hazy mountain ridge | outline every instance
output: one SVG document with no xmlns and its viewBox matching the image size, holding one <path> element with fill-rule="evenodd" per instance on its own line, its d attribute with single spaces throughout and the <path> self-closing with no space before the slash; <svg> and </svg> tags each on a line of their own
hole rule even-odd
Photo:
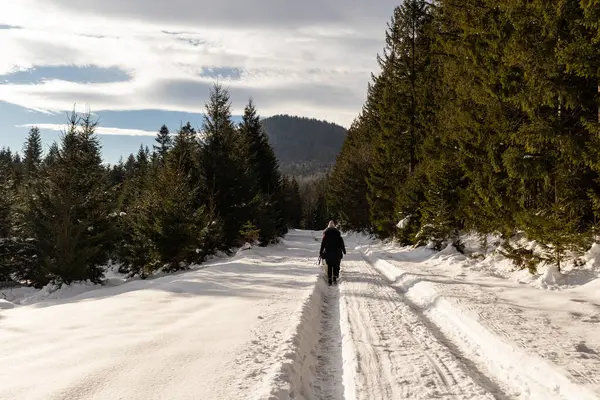
<svg viewBox="0 0 600 400">
<path fill-rule="evenodd" d="M 305 175 L 325 171 L 335 163 L 336 157 L 340 151 L 346 137 L 347 131 L 344 127 L 333 123 L 312 118 L 284 115 L 277 115 L 260 120 L 284 172 L 299 175 Z"/>
</svg>

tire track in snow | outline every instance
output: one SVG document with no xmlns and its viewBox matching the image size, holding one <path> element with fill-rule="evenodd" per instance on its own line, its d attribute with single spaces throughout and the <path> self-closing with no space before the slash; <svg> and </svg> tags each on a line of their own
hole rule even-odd
<svg viewBox="0 0 600 400">
<path fill-rule="evenodd" d="M 348 314 L 340 317 L 348 319 L 348 332 L 341 332 L 352 337 L 355 356 L 355 370 L 356 399 L 393 399 L 410 398 L 429 399 L 433 398 L 444 399 L 471 399 L 494 399 L 493 395 L 470 376 L 465 365 L 429 329 L 405 302 L 403 298 L 369 265 L 354 254 L 349 254 L 342 266 L 341 300 Z"/>
<path fill-rule="evenodd" d="M 344 400 L 344 389 L 342 379 L 343 365 L 340 320 L 339 291 L 337 287 L 324 288 L 325 291 L 321 308 L 321 314 L 320 337 L 316 351 L 318 360 L 316 372 L 315 393 L 315 398 L 323 400 Z"/>
<path fill-rule="evenodd" d="M 424 319 L 432 326 L 439 326 L 438 330 L 462 349 L 461 353 L 470 352 L 475 355 L 467 362 L 477 363 L 487 376 L 495 376 L 498 382 L 504 382 L 505 390 L 516 397 L 521 393 L 539 397 L 543 392 L 547 396 L 558 394 L 565 398 L 581 398 L 589 396 L 588 392 L 575 391 L 573 383 L 583 386 L 597 383 L 599 355 L 594 353 L 573 358 L 573 353 L 585 353 L 586 348 L 559 325 L 554 325 L 544 315 L 516 305 L 505 304 L 494 293 L 486 291 L 476 283 L 470 283 L 457 278 L 439 275 L 439 271 L 420 265 L 416 267 L 409 263 L 390 258 L 382 261 L 375 268 L 391 283 L 398 282 L 396 276 L 400 270 L 408 283 L 393 285 L 403 296 L 408 284 L 411 291 L 418 284 L 428 284 L 436 292 L 436 307 L 431 307 L 408 298 L 406 302 L 417 311 L 422 310 Z M 554 363 L 569 374 L 570 383 L 553 367 Z M 454 309 L 436 310 L 440 299 Z M 553 346 L 545 346 L 548 339 L 552 337 Z M 495 340 L 497 344 L 490 353 L 490 346 Z M 386 264 L 398 269 L 388 271 Z M 536 369 L 545 371 L 528 374 Z M 515 354 L 512 359 L 505 354 Z"/>
</svg>

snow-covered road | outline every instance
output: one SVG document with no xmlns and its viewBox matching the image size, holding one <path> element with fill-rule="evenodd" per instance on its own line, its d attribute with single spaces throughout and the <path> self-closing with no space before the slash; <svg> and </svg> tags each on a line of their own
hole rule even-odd
<svg viewBox="0 0 600 400">
<path fill-rule="evenodd" d="M 248 399 L 250 393 L 259 395 L 264 382 L 288 340 L 295 336 L 301 303 L 313 293 L 316 276 L 315 256 L 318 246 L 306 233 L 298 235 L 292 233 L 280 247 L 266 249 L 254 249 L 231 260 L 213 263 L 206 269 L 144 281 L 129 282 L 117 287 L 94 290 L 71 298 L 45 301 L 2 311 L 0 315 L 0 400 L 79 399 Z"/>
<path fill-rule="evenodd" d="M 53 296 L 0 311 L 0 399 L 134 399 L 360 400 L 365 399 L 600 399 L 600 386 L 596 374 L 600 369 L 600 333 L 595 322 L 596 303 L 581 294 L 568 304 L 579 309 L 566 320 L 532 304 L 534 293 L 499 280 L 483 283 L 471 277 L 448 276 L 439 266 L 425 262 L 431 254 L 420 250 L 392 255 L 363 243 L 361 236 L 347 238 L 348 254 L 342 262 L 342 280 L 338 286 L 328 287 L 315 263 L 318 250 L 317 233 L 292 231 L 278 247 L 248 249 L 229 260 L 213 261 L 197 271 L 89 291 L 72 297 Z"/>
<path fill-rule="evenodd" d="M 462 360 L 452 344 L 443 337 L 435 326 L 427 323 L 418 312 L 413 311 L 402 296 L 391 286 L 366 262 L 357 260 L 359 256 L 351 253 L 344 266 L 344 277 L 340 290 L 343 312 L 341 318 L 347 319 L 345 333 L 349 337 L 345 340 L 354 347 L 356 369 L 354 387 L 345 398 L 369 399 L 494 399 L 493 394 L 503 392 L 470 364 Z"/>
</svg>

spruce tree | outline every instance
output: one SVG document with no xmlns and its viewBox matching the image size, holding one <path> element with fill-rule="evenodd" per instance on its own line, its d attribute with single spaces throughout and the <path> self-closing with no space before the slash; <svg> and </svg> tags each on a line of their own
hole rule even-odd
<svg viewBox="0 0 600 400">
<path fill-rule="evenodd" d="M 16 251 L 13 239 L 13 210 L 12 210 L 14 199 L 12 184 L 5 175 L 0 178 L 0 288 L 6 283 L 12 282 L 15 269 L 15 255 Z"/>
<path fill-rule="evenodd" d="M 30 131 L 23 150 L 24 154 L 24 158 L 23 163 L 25 180 L 28 180 L 36 176 L 42 162 L 42 144 L 40 132 L 37 127 L 33 127 Z"/>
<path fill-rule="evenodd" d="M 23 228 L 22 211 L 22 195 L 18 196 L 14 185 L 9 176 L 3 175 L 0 179 L 0 286 L 4 283 L 11 284 L 15 282 L 20 283 L 27 282 L 39 287 L 47 282 L 38 262 L 39 258 L 35 240 L 31 239 Z"/>
<path fill-rule="evenodd" d="M 377 137 L 380 131 L 380 120 L 378 103 L 381 99 L 380 92 L 382 87 L 381 80 L 373 76 L 373 82 L 368 84 L 367 100 L 361 113 L 349 129 L 348 134 L 332 170 L 327 188 L 327 200 L 331 212 L 345 229 L 360 231 L 371 231 L 370 213 L 370 207 L 368 199 L 369 187 L 367 183 L 371 166 L 374 161 L 374 137 Z"/>
<path fill-rule="evenodd" d="M 141 195 L 144 190 L 151 182 L 152 178 L 151 174 L 152 172 L 149 157 L 149 149 L 141 145 L 136 155 L 130 154 L 126 164 L 121 163 L 110 172 L 111 178 L 121 179 L 123 180 L 118 188 L 119 196 L 118 205 L 123 209 L 127 209 L 132 202 Z"/>
<path fill-rule="evenodd" d="M 179 129 L 173 140 L 173 145 L 167 156 L 167 161 L 176 166 L 183 169 L 183 173 L 187 176 L 189 186 L 196 188 L 196 200 L 195 205 L 199 206 L 206 203 L 207 195 L 207 191 L 203 167 L 201 159 L 202 155 L 202 147 L 199 141 L 199 134 L 189 121 Z"/>
<path fill-rule="evenodd" d="M 162 125 L 155 139 L 158 145 L 153 145 L 154 152 L 158 154 L 161 161 L 163 164 L 166 160 L 166 157 L 168 152 L 172 145 L 172 139 L 168 128 L 166 125 Z"/>
<path fill-rule="evenodd" d="M 125 234 L 119 256 L 127 266 L 128 272 L 132 275 L 140 275 L 146 277 L 160 268 L 169 271 L 187 269 L 191 264 L 203 261 L 206 256 L 213 253 L 217 243 L 220 239 L 219 224 L 215 223 L 214 212 L 205 206 L 196 207 L 197 188 L 191 187 L 184 167 L 172 162 L 159 169 L 153 183 L 145 188 L 141 194 L 134 200 L 123 221 Z"/>
<path fill-rule="evenodd" d="M 260 232 L 259 240 L 262 245 L 272 243 L 287 232 L 287 226 L 285 221 L 281 188 L 281 176 L 275 154 L 261 125 L 260 118 L 251 99 L 247 106 L 238 130 L 243 141 L 246 155 L 245 159 L 248 165 L 247 178 L 252 186 L 254 211 L 256 218 L 254 222 Z"/>
<path fill-rule="evenodd" d="M 12 162 L 13 158 L 12 152 L 10 148 L 4 147 L 0 150 L 0 167 L 5 168 L 9 168 Z"/>
<path fill-rule="evenodd" d="M 12 178 L 14 181 L 15 186 L 20 186 L 23 180 L 24 173 L 24 169 L 22 157 L 19 153 L 15 153 L 11 164 L 12 174 Z"/>
<path fill-rule="evenodd" d="M 126 175 L 128 178 L 134 175 L 135 172 L 137 168 L 137 161 L 135 156 L 132 152 L 128 157 L 127 160 L 124 165 Z"/>
<path fill-rule="evenodd" d="M 6 175 L 2 174 L 0 177 L 0 286 L 4 283 L 12 280 L 11 275 L 13 273 L 12 258 L 13 249 L 12 248 L 11 238 L 13 221 L 12 212 L 13 202 L 14 200 L 12 183 Z"/>
<path fill-rule="evenodd" d="M 443 95 L 436 132 L 436 142 L 429 143 L 430 163 L 439 164 L 436 160 L 444 160 L 445 165 L 439 165 L 439 170 L 458 169 L 454 175 L 459 179 L 449 186 L 464 188 L 462 204 L 456 205 L 458 217 L 464 221 L 465 227 L 479 231 L 484 239 L 487 233 L 500 232 L 510 236 L 515 227 L 514 214 L 518 208 L 517 201 L 518 197 L 516 182 L 510 180 L 505 164 L 510 150 L 510 136 L 524 117 L 517 108 L 502 98 L 502 94 L 513 87 L 514 71 L 502 70 L 499 63 L 506 50 L 506 37 L 510 32 L 510 25 L 502 21 L 500 9 L 492 2 L 468 2 L 462 7 L 449 1 L 442 4 L 437 15 L 440 24 L 437 50 L 444 62 L 440 75 L 445 83 L 440 88 Z M 463 177 L 461 182 L 459 171 Z"/>
<path fill-rule="evenodd" d="M 102 165 L 98 140 L 95 134 L 96 124 L 88 113 L 80 117 L 73 112 L 67 130 L 62 139 L 62 145 L 54 163 L 47 167 L 44 174 L 35 185 L 34 195 L 28 201 L 25 218 L 28 233 L 35 241 L 39 265 L 43 275 L 37 277 L 39 284 L 41 280 L 54 280 L 67 283 L 80 280 L 90 280 L 98 283 L 103 275 L 102 266 L 106 263 L 111 249 L 113 233 L 109 215 L 112 211 L 112 195 L 109 190 L 107 174 Z"/>
<path fill-rule="evenodd" d="M 247 221 L 248 204 L 252 200 L 250 196 L 252 192 L 245 173 L 245 165 L 238 150 L 242 147 L 237 140 L 238 136 L 231 118 L 230 102 L 228 92 L 222 86 L 215 84 L 210 93 L 210 98 L 206 106 L 206 113 L 204 117 L 202 152 L 201 160 L 205 176 L 206 188 L 215 205 L 219 216 L 223 222 L 224 241 L 223 248 L 228 249 L 239 244 L 241 226 Z"/>
<path fill-rule="evenodd" d="M 307 229 L 315 230 L 319 230 L 327 226 L 327 224 L 330 219 L 330 214 L 327 205 L 326 199 L 324 193 L 320 192 L 317 197 L 311 217 L 310 222 L 307 227 Z"/>
<path fill-rule="evenodd" d="M 430 39 L 426 32 L 431 22 L 431 17 L 427 3 L 422 0 L 411 0 L 396 8 L 392 19 L 386 32 L 386 45 L 383 56 L 377 56 L 383 73 L 378 77 L 381 88 L 379 106 L 380 131 L 375 139 L 374 157 L 368 180 L 371 221 L 379 237 L 389 237 L 396 233 L 395 227 L 399 217 L 406 211 L 403 203 L 398 204 L 399 194 L 409 189 L 404 185 L 417 168 L 419 148 L 428 131 L 426 124 L 429 98 L 433 92 L 428 80 L 432 73 L 430 57 L 431 50 Z"/>
<path fill-rule="evenodd" d="M 43 163 L 45 167 L 49 166 L 53 164 L 57 158 L 59 153 L 59 147 L 57 143 L 53 142 L 48 151 L 45 158 L 44 159 Z"/>
<path fill-rule="evenodd" d="M 579 1 L 566 1 L 558 8 L 543 1 L 525 2 L 520 0 L 505 10 L 505 18 L 512 21 L 516 28 L 508 41 L 509 52 L 503 59 L 502 69 L 519 67 L 517 89 L 504 94 L 507 99 L 518 106 L 525 115 L 523 122 L 510 138 L 514 144 L 513 156 L 507 161 L 508 174 L 526 176 L 525 196 L 518 214 L 522 227 L 529 237 L 554 248 L 553 261 L 560 267 L 560 259 L 567 243 L 576 244 L 575 237 L 590 237 L 593 220 L 592 204 L 586 200 L 587 193 L 600 193 L 598 185 L 597 150 L 593 150 L 597 143 L 598 113 L 598 43 L 594 44 L 595 31 L 584 24 L 585 14 Z M 595 48 L 595 54 L 587 59 L 586 48 Z M 595 73 L 584 72 L 591 66 Z M 531 40 L 538 42 L 534 46 Z M 541 23 L 530 23 L 537 20 Z"/>
<path fill-rule="evenodd" d="M 13 187 L 12 183 L 8 177 L 3 174 L 0 178 L 0 240 L 7 238 L 10 236 L 12 229 L 12 209 L 14 198 Z"/>
<path fill-rule="evenodd" d="M 126 176 L 125 169 L 125 165 L 123 160 L 121 156 L 117 164 L 111 166 L 110 174 L 110 180 L 111 186 L 118 186 L 124 183 Z"/>
<path fill-rule="evenodd" d="M 299 185 L 295 177 L 284 176 L 282 182 L 282 186 L 281 190 L 283 198 L 284 210 L 285 219 L 288 227 L 295 228 L 300 228 L 303 213 L 301 196 L 300 195 Z"/>
<path fill-rule="evenodd" d="M 144 174 L 148 170 L 150 162 L 150 155 L 148 147 L 143 148 L 145 146 L 141 145 L 136 156 L 136 163 L 137 171 L 135 171 L 139 174 Z"/>
</svg>

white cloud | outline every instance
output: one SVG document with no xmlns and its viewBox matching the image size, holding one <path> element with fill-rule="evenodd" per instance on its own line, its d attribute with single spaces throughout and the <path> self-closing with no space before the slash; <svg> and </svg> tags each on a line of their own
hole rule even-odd
<svg viewBox="0 0 600 400">
<path fill-rule="evenodd" d="M 104 127 L 100 126 L 96 128 L 96 133 L 102 135 L 116 135 L 139 136 L 155 136 L 156 132 L 147 131 L 134 129 L 124 129 L 120 128 Z M 14 127 L 21 128 L 25 128 L 38 127 L 39 129 L 46 130 L 58 131 L 62 132 L 66 131 L 67 126 L 63 124 L 56 124 L 42 123 L 40 124 L 31 124 L 17 125 Z"/>
<path fill-rule="evenodd" d="M 0 86 L 0 100 L 27 107 L 56 111 L 71 110 L 74 103 L 88 103 L 93 111 L 154 108 L 198 112 L 203 110 L 212 79 L 199 76 L 206 68 L 232 68 L 240 71 L 239 79 L 220 79 L 230 90 L 234 103 L 234 112 L 240 112 L 249 95 L 255 99 L 262 115 L 281 113 L 299 114 L 327 119 L 348 126 L 363 104 L 370 73 L 377 71 L 376 54 L 382 50 L 385 25 L 397 0 L 354 0 L 351 5 L 345 0 L 307 0 L 303 2 L 287 0 L 256 0 L 252 2 L 225 0 L 216 3 L 203 0 L 88 0 L 84 2 L 65 0 L 0 0 L 0 23 L 25 28 L 0 30 L 0 48 L 4 49 L 0 63 L 0 74 L 35 66 L 92 65 L 104 68 L 118 68 L 133 76 L 132 81 L 110 84 L 82 84 L 60 81 L 51 81 L 34 85 L 5 84 Z"/>
</svg>

